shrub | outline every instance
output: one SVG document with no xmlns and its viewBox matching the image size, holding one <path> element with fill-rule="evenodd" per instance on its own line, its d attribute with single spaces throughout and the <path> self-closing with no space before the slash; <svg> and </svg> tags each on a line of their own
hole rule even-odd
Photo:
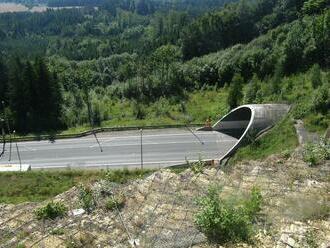
<svg viewBox="0 0 330 248">
<path fill-rule="evenodd" d="M 293 115 L 294 119 L 301 119 L 305 117 L 311 110 L 311 105 L 307 99 L 306 101 L 300 102 L 295 105 L 292 110 Z"/>
<path fill-rule="evenodd" d="M 96 237 L 90 233 L 86 232 L 85 232 L 73 237 L 72 236 L 67 239 L 65 243 L 66 247 L 69 248 L 91 248 L 96 247 L 95 242 Z"/>
<path fill-rule="evenodd" d="M 240 204 L 227 200 L 225 200 L 219 197 L 219 189 L 216 187 L 211 187 L 208 192 L 207 195 L 199 199 L 197 203 L 200 207 L 199 211 L 195 216 L 195 224 L 198 226 L 199 230 L 203 232 L 211 242 L 218 243 L 222 243 L 244 241 L 248 241 L 252 233 L 252 222 L 256 215 L 260 210 L 262 198 L 259 191 L 253 188 L 250 199 L 247 200 Z"/>
<path fill-rule="evenodd" d="M 304 120 L 308 129 L 309 130 L 313 132 L 313 131 L 317 131 L 316 132 L 320 130 L 321 131 L 326 130 L 330 124 L 330 113 L 329 115 L 325 115 L 312 113 L 307 117 Z"/>
<path fill-rule="evenodd" d="M 119 170 L 108 170 L 105 175 L 105 180 L 109 181 L 110 182 L 118 183 L 122 184 L 126 183 L 130 180 L 135 179 L 142 178 L 146 175 L 147 175 L 154 171 L 152 170 L 145 169 L 141 170 L 142 169 L 128 170 L 126 167 L 125 169 Z"/>
<path fill-rule="evenodd" d="M 200 159 L 198 159 L 200 160 L 191 164 L 191 169 L 194 174 L 198 174 L 202 173 L 206 165 L 206 163 Z M 188 163 L 189 165 L 189 162 Z"/>
<path fill-rule="evenodd" d="M 317 238 L 315 232 L 314 232 L 310 230 L 311 231 L 306 232 L 305 238 L 306 242 L 306 244 L 307 244 L 309 248 L 316 248 L 320 247 L 318 245 Z"/>
<path fill-rule="evenodd" d="M 318 143 L 310 143 L 306 145 L 305 145 L 303 153 L 303 158 L 305 162 L 309 163 L 310 166 L 315 166 L 324 161 L 330 159 L 330 141 L 328 140 L 323 139 Z"/>
<path fill-rule="evenodd" d="M 117 209 L 120 209 L 124 207 L 125 203 L 125 196 L 122 194 L 118 194 L 120 195 L 110 197 L 107 201 L 105 206 L 107 210 L 111 210 L 110 211 Z"/>
<path fill-rule="evenodd" d="M 322 86 L 322 80 L 320 66 L 317 64 L 316 64 L 312 66 L 311 71 L 311 76 L 310 81 L 311 79 L 312 86 L 314 89 L 318 88 L 321 84 Z"/>
<path fill-rule="evenodd" d="M 289 159 L 292 153 L 292 150 L 288 149 L 286 150 L 284 150 L 281 154 L 281 156 L 285 159 Z"/>
<path fill-rule="evenodd" d="M 63 203 L 59 202 L 51 202 L 46 205 L 46 206 L 38 208 L 35 212 L 37 219 L 51 219 L 53 220 L 57 218 L 58 217 L 62 217 L 66 215 L 68 210 L 66 206 Z"/>
<path fill-rule="evenodd" d="M 247 87 L 247 89 L 244 95 L 244 103 L 247 104 L 256 103 L 257 99 L 257 95 L 259 90 L 260 90 L 260 81 L 256 75 L 255 74 L 249 83 Z"/>
<path fill-rule="evenodd" d="M 132 104 L 133 108 L 133 113 L 135 118 L 139 120 L 141 120 L 145 119 L 146 115 L 146 111 L 144 106 L 136 101 L 135 100 Z"/>
<path fill-rule="evenodd" d="M 229 90 L 227 102 L 228 104 L 231 109 L 236 108 L 240 103 L 243 97 L 242 88 L 242 86 L 244 82 L 244 80 L 240 74 L 235 74 L 232 81 L 231 86 Z"/>
<path fill-rule="evenodd" d="M 254 219 L 257 214 L 261 209 L 262 200 L 262 196 L 259 189 L 255 187 L 253 187 L 251 191 L 251 195 L 249 199 L 246 202 L 245 200 L 244 208 L 247 214 L 250 218 L 251 220 Z"/>
<path fill-rule="evenodd" d="M 92 212 L 92 210 L 96 207 L 96 203 L 94 199 L 92 189 L 89 187 L 82 185 L 80 185 L 79 188 L 79 201 L 81 205 L 82 208 L 88 213 Z"/>
<path fill-rule="evenodd" d="M 312 100 L 312 106 L 315 111 L 319 113 L 327 113 L 330 108 L 330 90 L 328 85 L 324 84 L 315 91 Z"/>
<path fill-rule="evenodd" d="M 101 126 L 102 119 L 101 115 L 100 106 L 95 106 L 92 113 L 92 117 L 93 125 L 97 126 L 97 127 Z"/>
<path fill-rule="evenodd" d="M 57 228 L 53 230 L 50 232 L 52 235 L 61 235 L 65 234 L 65 230 L 62 228 Z"/>
</svg>

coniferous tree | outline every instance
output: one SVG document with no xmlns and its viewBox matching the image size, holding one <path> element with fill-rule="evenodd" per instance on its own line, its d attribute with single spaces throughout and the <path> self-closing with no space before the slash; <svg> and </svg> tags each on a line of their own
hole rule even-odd
<svg viewBox="0 0 330 248">
<path fill-rule="evenodd" d="M 8 100 L 7 96 L 8 92 L 8 71 L 6 66 L 4 62 L 3 62 L 0 57 L 0 105 L 1 103 L 0 108 L 1 110 L 2 106 L 1 101 L 7 102 Z"/>
<path fill-rule="evenodd" d="M 19 58 L 15 58 L 10 64 L 9 79 L 9 95 L 8 93 L 9 100 L 9 104 L 10 108 L 13 113 L 13 121 L 15 129 L 20 132 L 27 132 L 29 129 L 27 122 L 28 122 L 27 115 L 29 108 L 30 103 L 29 90 L 28 86 L 23 79 L 23 75 L 24 65 Z"/>
<path fill-rule="evenodd" d="M 38 114 L 34 113 L 34 109 L 35 105 L 31 103 L 33 103 L 34 96 L 35 96 L 33 92 L 34 82 L 36 78 L 35 72 L 33 66 L 30 62 L 26 62 L 22 74 L 24 89 L 23 87 L 24 92 L 24 96 L 26 106 L 25 107 L 25 130 L 23 131 L 33 131 L 35 125 L 34 118 Z"/>
<path fill-rule="evenodd" d="M 35 60 L 36 75 L 37 75 L 35 83 L 36 85 L 36 93 L 38 101 L 38 106 L 35 110 L 38 114 L 38 119 L 36 116 L 35 120 L 38 120 L 38 130 L 47 130 L 56 129 L 60 124 L 61 107 L 62 99 L 59 84 L 50 73 L 43 59 L 39 58 Z"/>
</svg>

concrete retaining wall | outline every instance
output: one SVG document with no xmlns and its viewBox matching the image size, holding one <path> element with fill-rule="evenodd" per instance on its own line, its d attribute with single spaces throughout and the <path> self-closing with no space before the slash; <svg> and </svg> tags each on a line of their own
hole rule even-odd
<svg viewBox="0 0 330 248">
<path fill-rule="evenodd" d="M 250 137 L 254 138 L 261 134 L 264 131 L 271 127 L 277 122 L 283 118 L 288 112 L 290 110 L 290 106 L 285 104 L 253 104 L 249 105 L 244 105 L 234 109 L 220 120 L 213 126 L 213 130 L 228 134 L 237 138 L 238 140 L 236 143 L 220 160 L 222 160 L 232 154 L 242 145 L 248 141 Z"/>
</svg>

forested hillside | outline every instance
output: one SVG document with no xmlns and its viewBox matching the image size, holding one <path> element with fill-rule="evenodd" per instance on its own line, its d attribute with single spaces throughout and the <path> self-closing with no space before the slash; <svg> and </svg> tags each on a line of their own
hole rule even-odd
<svg viewBox="0 0 330 248">
<path fill-rule="evenodd" d="M 214 0 L 129 0 L 125 1 L 107 0 L 86 2 L 75 0 L 49 0 L 48 5 L 59 6 L 77 5 L 83 8 L 51 10 L 41 13 L 8 13 L 0 15 L 0 98 L 4 102 L 0 112 L 9 117 L 17 130 L 24 133 L 63 129 L 84 125 L 122 125 L 156 120 L 167 123 L 188 122 L 203 122 L 207 116 L 216 117 L 231 108 L 243 103 L 282 102 L 293 104 L 295 117 L 305 119 L 311 128 L 326 129 L 330 121 L 330 75 L 329 71 L 330 55 L 330 13 L 328 0 L 242 0 L 238 1 Z M 216 109 L 208 107 L 215 104 Z M 204 104 L 206 108 L 197 107 Z"/>
</svg>

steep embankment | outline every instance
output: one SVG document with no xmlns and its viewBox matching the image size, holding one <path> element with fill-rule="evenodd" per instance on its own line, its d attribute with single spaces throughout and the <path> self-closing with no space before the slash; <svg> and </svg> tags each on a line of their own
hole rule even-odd
<svg viewBox="0 0 330 248">
<path fill-rule="evenodd" d="M 328 191 L 329 187 L 330 165 L 329 161 L 324 161 L 314 167 L 303 161 L 298 148 L 293 154 L 273 155 L 262 161 L 244 161 L 220 171 L 200 164 L 194 164 L 190 169 L 178 171 L 164 170 L 158 171 L 144 179 L 140 179 L 123 185 L 104 180 L 83 188 L 75 187 L 53 199 L 62 202 L 70 209 L 68 216 L 51 220 L 37 220 L 34 211 L 45 203 L 29 203 L 17 205 L 0 205 L 0 238 L 2 247 L 12 247 L 20 243 L 28 247 L 32 245 L 48 247 L 132 247 L 133 241 L 139 247 L 213 247 L 195 225 L 193 216 L 200 210 L 196 201 L 200 196 L 206 195 L 210 186 L 217 185 L 222 188 L 220 195 L 221 199 L 245 199 L 252 188 L 257 187 L 260 191 L 262 196 L 261 211 L 254 218 L 254 231 L 250 241 L 245 244 L 227 244 L 226 247 L 327 247 L 330 242 L 329 197 Z M 89 206 L 90 213 L 76 211 L 82 206 Z"/>
</svg>

